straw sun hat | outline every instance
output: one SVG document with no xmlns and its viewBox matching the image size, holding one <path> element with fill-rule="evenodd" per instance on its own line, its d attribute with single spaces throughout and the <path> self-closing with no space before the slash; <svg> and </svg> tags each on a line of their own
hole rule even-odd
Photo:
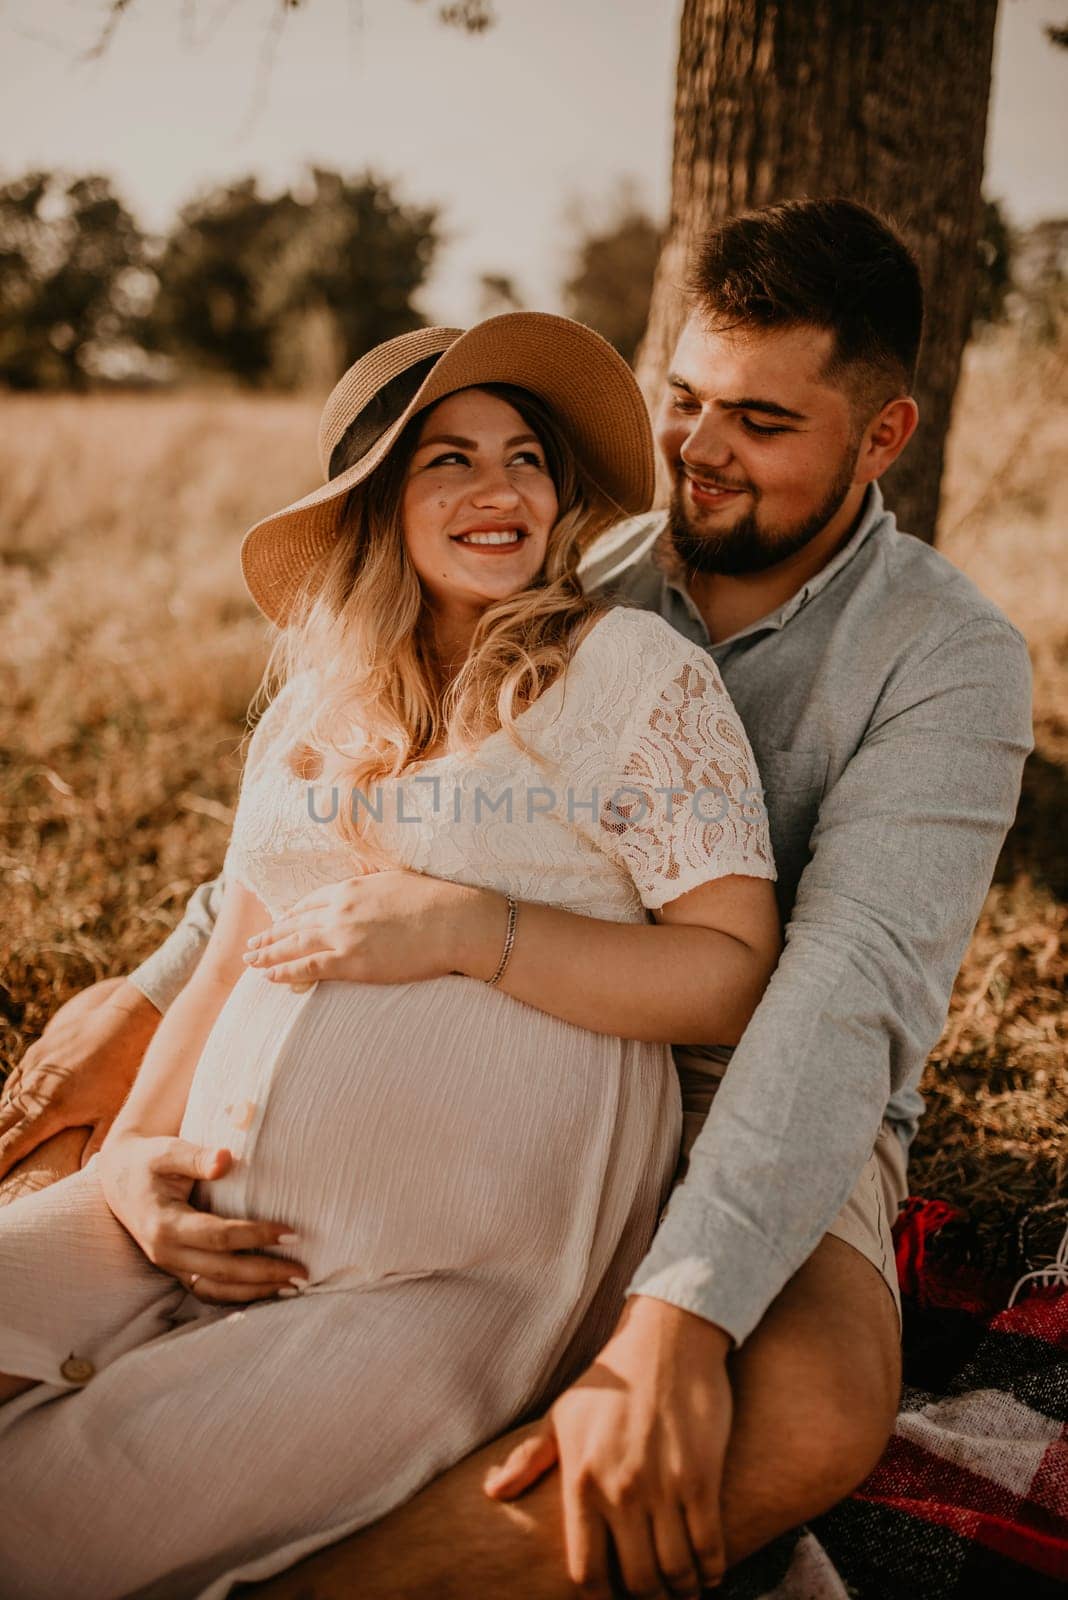
<svg viewBox="0 0 1068 1600">
<path fill-rule="evenodd" d="M 599 526 L 650 507 L 654 486 L 653 446 L 645 403 L 629 367 L 604 339 L 578 322 L 545 313 L 515 312 L 490 318 L 467 331 L 438 327 L 424 328 L 388 341 L 365 354 L 343 375 L 326 401 L 320 422 L 319 450 L 325 484 L 291 505 L 258 521 L 247 531 L 241 546 L 241 567 L 251 597 L 270 620 L 284 627 L 304 577 L 338 537 L 346 495 L 381 464 L 409 420 L 417 413 L 460 389 L 491 383 L 512 383 L 537 395 L 552 407 L 596 491 L 596 505 L 604 514 Z"/>
</svg>

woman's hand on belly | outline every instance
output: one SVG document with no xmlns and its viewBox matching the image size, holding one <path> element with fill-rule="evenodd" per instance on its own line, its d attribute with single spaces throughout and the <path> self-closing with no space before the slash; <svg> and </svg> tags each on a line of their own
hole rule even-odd
<svg viewBox="0 0 1068 1600">
<path fill-rule="evenodd" d="M 210 1302 L 245 1302 L 271 1297 L 297 1279 L 305 1283 L 308 1273 L 300 1263 L 271 1255 L 238 1253 L 258 1252 L 292 1238 L 286 1224 L 223 1218 L 202 1212 L 188 1204 L 193 1185 L 199 1179 L 219 1179 L 229 1168 L 233 1159 L 229 1150 L 206 1148 L 176 1137 L 129 1134 L 122 1136 L 100 1153 L 100 1179 L 107 1205 L 153 1265 L 184 1283 L 198 1298 Z"/>
<path fill-rule="evenodd" d="M 302 988 L 322 979 L 378 984 L 396 984 L 446 976 L 457 969 L 457 952 L 469 926 L 471 912 L 489 892 L 407 869 L 390 869 L 347 879 L 305 895 L 263 932 L 250 939 L 245 962 L 271 979 Z"/>
</svg>

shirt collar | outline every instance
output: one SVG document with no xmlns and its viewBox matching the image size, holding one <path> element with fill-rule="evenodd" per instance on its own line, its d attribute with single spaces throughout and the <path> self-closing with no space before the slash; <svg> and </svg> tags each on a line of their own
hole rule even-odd
<svg viewBox="0 0 1068 1600">
<path fill-rule="evenodd" d="M 662 573 L 662 613 L 670 620 L 681 612 L 698 631 L 700 641 L 705 648 L 720 650 L 756 632 L 780 630 L 845 567 L 850 563 L 875 530 L 888 519 L 879 483 L 874 481 L 869 484 L 856 527 L 846 544 L 792 596 L 775 610 L 713 645 L 705 623 L 682 578 Z M 683 626 L 681 630 L 689 634 L 692 628 Z"/>
</svg>

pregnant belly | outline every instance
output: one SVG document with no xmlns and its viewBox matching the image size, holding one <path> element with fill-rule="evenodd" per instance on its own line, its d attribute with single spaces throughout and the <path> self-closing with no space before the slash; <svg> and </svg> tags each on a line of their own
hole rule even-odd
<svg viewBox="0 0 1068 1600">
<path fill-rule="evenodd" d="M 620 1040 L 558 1021 L 477 981 L 456 976 L 390 987 L 326 981 L 300 996 L 252 971 L 242 975 L 204 1048 L 190 1093 L 181 1136 L 232 1150 L 237 1160 L 225 1178 L 196 1185 L 193 1202 L 222 1215 L 265 1218 L 290 1224 L 301 1240 L 287 1251 L 307 1265 L 313 1282 L 371 1280 L 391 1273 L 415 1273 L 511 1263 L 549 1269 L 581 1217 L 595 1218 L 610 1160 L 671 1164 L 678 1093 L 668 1047 Z"/>
</svg>

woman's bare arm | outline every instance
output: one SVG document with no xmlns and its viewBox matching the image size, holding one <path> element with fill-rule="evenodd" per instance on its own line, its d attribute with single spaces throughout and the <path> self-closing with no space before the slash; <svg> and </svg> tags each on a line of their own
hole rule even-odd
<svg viewBox="0 0 1068 1600">
<path fill-rule="evenodd" d="M 767 879 L 734 874 L 703 884 L 661 907 L 655 924 L 611 922 L 533 902 L 520 904 L 513 952 L 499 986 L 505 992 L 538 1009 L 594 1031 L 656 1042 L 733 1044 L 740 1038 L 779 957 L 780 933 L 774 890 Z M 272 979 L 296 984 L 324 979 L 398 984 L 457 973 L 484 980 L 494 975 L 502 952 L 507 920 L 505 896 L 495 890 L 459 884 L 401 868 L 349 879 L 310 893 L 258 938 L 253 960 Z"/>
<path fill-rule="evenodd" d="M 735 1044 L 743 1033 L 776 964 L 782 943 L 773 885 L 765 879 L 732 874 L 697 887 L 655 911 L 656 923 L 615 923 L 527 901 L 519 906 L 514 949 L 498 986 L 513 997 L 580 1026 L 622 1037 L 665 1042 Z M 469 937 L 461 949 L 461 970 L 472 977 L 490 978 L 499 963 L 506 925 L 505 897 L 476 890 L 483 897 L 468 916 Z"/>
<path fill-rule="evenodd" d="M 200 962 L 156 1029 L 130 1093 L 101 1148 L 102 1155 L 127 1132 L 145 1136 L 178 1135 L 197 1061 L 217 1016 L 245 967 L 241 959 L 248 937 L 269 925 L 269 913 L 257 896 L 232 879 L 226 885 L 219 916 Z"/>
</svg>

